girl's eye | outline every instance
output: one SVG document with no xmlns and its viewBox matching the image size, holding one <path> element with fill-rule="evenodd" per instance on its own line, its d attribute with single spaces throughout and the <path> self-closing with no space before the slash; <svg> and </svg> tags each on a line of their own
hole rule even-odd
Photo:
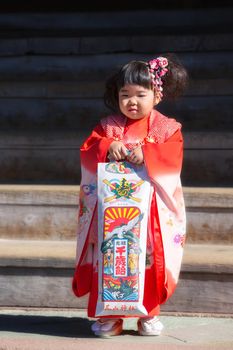
<svg viewBox="0 0 233 350">
<path fill-rule="evenodd" d="M 146 97 L 146 95 L 144 94 L 140 95 L 137 96 L 139 97 Z"/>
</svg>

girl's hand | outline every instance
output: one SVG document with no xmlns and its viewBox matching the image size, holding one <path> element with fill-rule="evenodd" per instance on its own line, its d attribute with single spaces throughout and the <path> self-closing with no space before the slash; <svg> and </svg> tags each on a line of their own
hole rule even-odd
<svg viewBox="0 0 233 350">
<path fill-rule="evenodd" d="M 141 146 L 138 147 L 132 150 L 130 154 L 127 158 L 130 162 L 136 164 L 141 165 L 143 163 L 144 159 L 144 158 Z"/>
<path fill-rule="evenodd" d="M 127 154 L 127 149 L 121 141 L 113 141 L 110 145 L 109 149 L 109 153 L 112 159 L 117 160 L 125 159 L 128 153 Z"/>
</svg>

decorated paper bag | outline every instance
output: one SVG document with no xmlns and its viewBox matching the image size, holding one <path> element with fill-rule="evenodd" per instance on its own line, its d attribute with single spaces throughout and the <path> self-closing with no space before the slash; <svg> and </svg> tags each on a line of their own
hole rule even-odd
<svg viewBox="0 0 233 350">
<path fill-rule="evenodd" d="M 98 299 L 96 311 L 96 316 L 111 315 L 131 315 L 138 316 L 147 315 L 147 312 L 143 305 L 143 301 L 145 270 L 147 226 L 151 187 L 144 166 L 134 166 L 127 162 L 98 163 L 98 277 Z"/>
</svg>

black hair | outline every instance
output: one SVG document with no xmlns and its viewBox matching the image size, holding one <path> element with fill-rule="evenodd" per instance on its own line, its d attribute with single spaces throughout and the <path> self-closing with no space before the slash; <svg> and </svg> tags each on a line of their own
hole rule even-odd
<svg viewBox="0 0 233 350">
<path fill-rule="evenodd" d="M 105 105 L 109 108 L 115 112 L 119 113 L 118 93 L 123 86 L 129 84 L 133 84 L 142 86 L 145 88 L 153 90 L 154 86 L 152 82 L 150 73 L 146 62 L 142 61 L 132 61 L 125 65 L 121 68 L 106 81 L 104 99 Z M 168 71 L 162 78 L 163 86 L 163 99 L 175 99 L 181 95 L 184 91 L 187 86 L 188 79 L 188 75 L 187 71 L 176 55 L 170 53 L 165 55 L 163 54 L 160 56 L 166 57 L 168 61 Z"/>
</svg>

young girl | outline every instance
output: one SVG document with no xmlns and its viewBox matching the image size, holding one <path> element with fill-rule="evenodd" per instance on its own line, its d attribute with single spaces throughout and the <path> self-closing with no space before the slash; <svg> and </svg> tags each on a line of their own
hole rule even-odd
<svg viewBox="0 0 233 350">
<path fill-rule="evenodd" d="M 166 301 L 173 293 L 177 284 L 181 263 L 185 233 L 185 211 L 180 180 L 180 174 L 182 165 L 183 145 L 181 130 L 181 124 L 174 119 L 166 117 L 155 109 L 163 98 L 176 97 L 182 93 L 186 85 L 187 79 L 187 73 L 185 69 L 174 56 L 168 55 L 164 57 L 158 57 L 148 62 L 140 61 L 132 61 L 124 66 L 106 82 L 105 103 L 115 113 L 101 120 L 81 147 L 82 179 L 80 189 L 80 199 L 79 222 L 77 249 L 77 263 L 73 280 L 73 290 L 76 296 L 81 297 L 89 292 L 88 317 L 96 317 L 96 307 L 98 296 L 98 240 L 96 196 L 96 181 L 97 163 L 102 162 L 109 162 L 109 159 L 117 161 L 124 160 L 137 165 L 144 164 L 153 188 L 153 192 L 149 212 L 147 235 L 147 253 L 143 305 L 147 312 L 147 316 L 138 318 L 138 332 L 142 335 L 159 335 L 164 327 L 157 317 L 160 311 L 160 305 Z M 123 317 L 129 317 L 120 315 L 100 317 L 92 326 L 92 331 L 98 336 L 117 335 L 122 332 Z M 111 268 L 112 258 L 110 252 L 107 258 L 107 269 Z M 135 268 L 131 262 L 131 269 Z"/>
</svg>

